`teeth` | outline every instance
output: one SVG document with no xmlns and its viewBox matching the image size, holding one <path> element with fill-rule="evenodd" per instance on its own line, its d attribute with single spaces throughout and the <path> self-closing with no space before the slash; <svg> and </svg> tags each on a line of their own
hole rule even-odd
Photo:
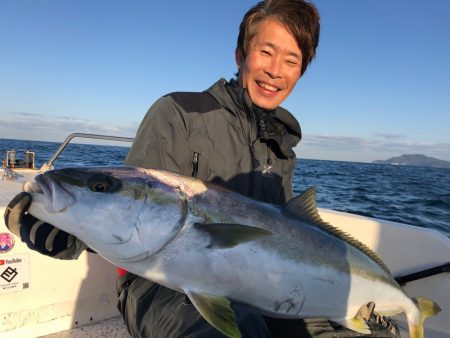
<svg viewBox="0 0 450 338">
<path fill-rule="evenodd" d="M 259 82 L 258 85 L 263 88 L 270 91 L 275 92 L 279 90 L 275 87 L 269 85 L 265 83 Z"/>
<path fill-rule="evenodd" d="M 24 192 L 31 193 L 42 193 L 42 190 L 39 185 L 35 182 L 28 181 L 23 184 L 23 188 L 22 188 Z"/>
</svg>

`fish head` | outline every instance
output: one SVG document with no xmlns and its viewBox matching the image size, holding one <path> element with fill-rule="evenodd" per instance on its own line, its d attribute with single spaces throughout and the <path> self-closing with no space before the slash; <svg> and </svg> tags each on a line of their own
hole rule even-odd
<svg viewBox="0 0 450 338">
<path fill-rule="evenodd" d="M 169 241 L 180 226 L 179 221 L 185 208 L 177 190 L 150 175 L 143 169 L 131 167 L 95 167 L 90 168 L 68 168 L 49 171 L 35 177 L 34 182 L 24 183 L 24 191 L 30 193 L 33 199 L 28 212 L 43 221 L 75 236 L 94 250 L 110 258 L 126 260 L 156 252 Z"/>
</svg>

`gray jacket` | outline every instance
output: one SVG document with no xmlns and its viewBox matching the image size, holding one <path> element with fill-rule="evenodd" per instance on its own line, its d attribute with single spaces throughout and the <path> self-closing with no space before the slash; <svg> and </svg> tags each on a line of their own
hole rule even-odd
<svg viewBox="0 0 450 338">
<path fill-rule="evenodd" d="M 271 203 L 282 204 L 292 197 L 292 180 L 295 164 L 295 154 L 292 148 L 301 140 L 301 131 L 298 122 L 288 111 L 280 107 L 270 111 L 263 111 L 252 104 L 246 92 L 233 80 L 228 82 L 222 78 L 206 91 L 197 93 L 175 92 L 162 97 L 152 105 L 139 127 L 136 137 L 125 162 L 128 165 L 167 170 L 213 182 L 248 196 Z"/>
</svg>

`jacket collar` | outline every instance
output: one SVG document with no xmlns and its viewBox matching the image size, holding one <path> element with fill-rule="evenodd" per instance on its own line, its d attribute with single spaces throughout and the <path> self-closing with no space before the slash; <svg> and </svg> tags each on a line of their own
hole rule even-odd
<svg viewBox="0 0 450 338">
<path fill-rule="evenodd" d="M 246 89 L 243 88 L 233 79 L 228 82 L 224 79 L 220 79 L 211 87 L 207 91 L 216 98 L 219 104 L 235 115 L 239 112 L 245 113 L 246 117 L 249 121 L 254 121 L 258 130 L 258 138 L 274 141 L 283 155 L 289 158 L 296 157 L 292 148 L 296 146 L 301 139 L 302 135 L 300 126 L 298 122 L 292 114 L 282 107 L 278 107 L 272 110 L 264 110 L 254 105 L 250 99 Z"/>
</svg>

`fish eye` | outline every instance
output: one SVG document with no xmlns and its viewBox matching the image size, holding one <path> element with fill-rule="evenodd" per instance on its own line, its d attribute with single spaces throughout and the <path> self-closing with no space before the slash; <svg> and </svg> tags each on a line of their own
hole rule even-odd
<svg viewBox="0 0 450 338">
<path fill-rule="evenodd" d="M 92 190 L 96 192 L 103 192 L 107 191 L 108 187 L 109 187 L 108 182 L 95 182 L 91 187 Z"/>
<path fill-rule="evenodd" d="M 96 192 L 113 192 L 117 190 L 122 186 L 122 182 L 118 179 L 108 175 L 102 174 L 97 174 L 93 176 L 88 180 L 87 185 L 91 191 Z"/>
</svg>

